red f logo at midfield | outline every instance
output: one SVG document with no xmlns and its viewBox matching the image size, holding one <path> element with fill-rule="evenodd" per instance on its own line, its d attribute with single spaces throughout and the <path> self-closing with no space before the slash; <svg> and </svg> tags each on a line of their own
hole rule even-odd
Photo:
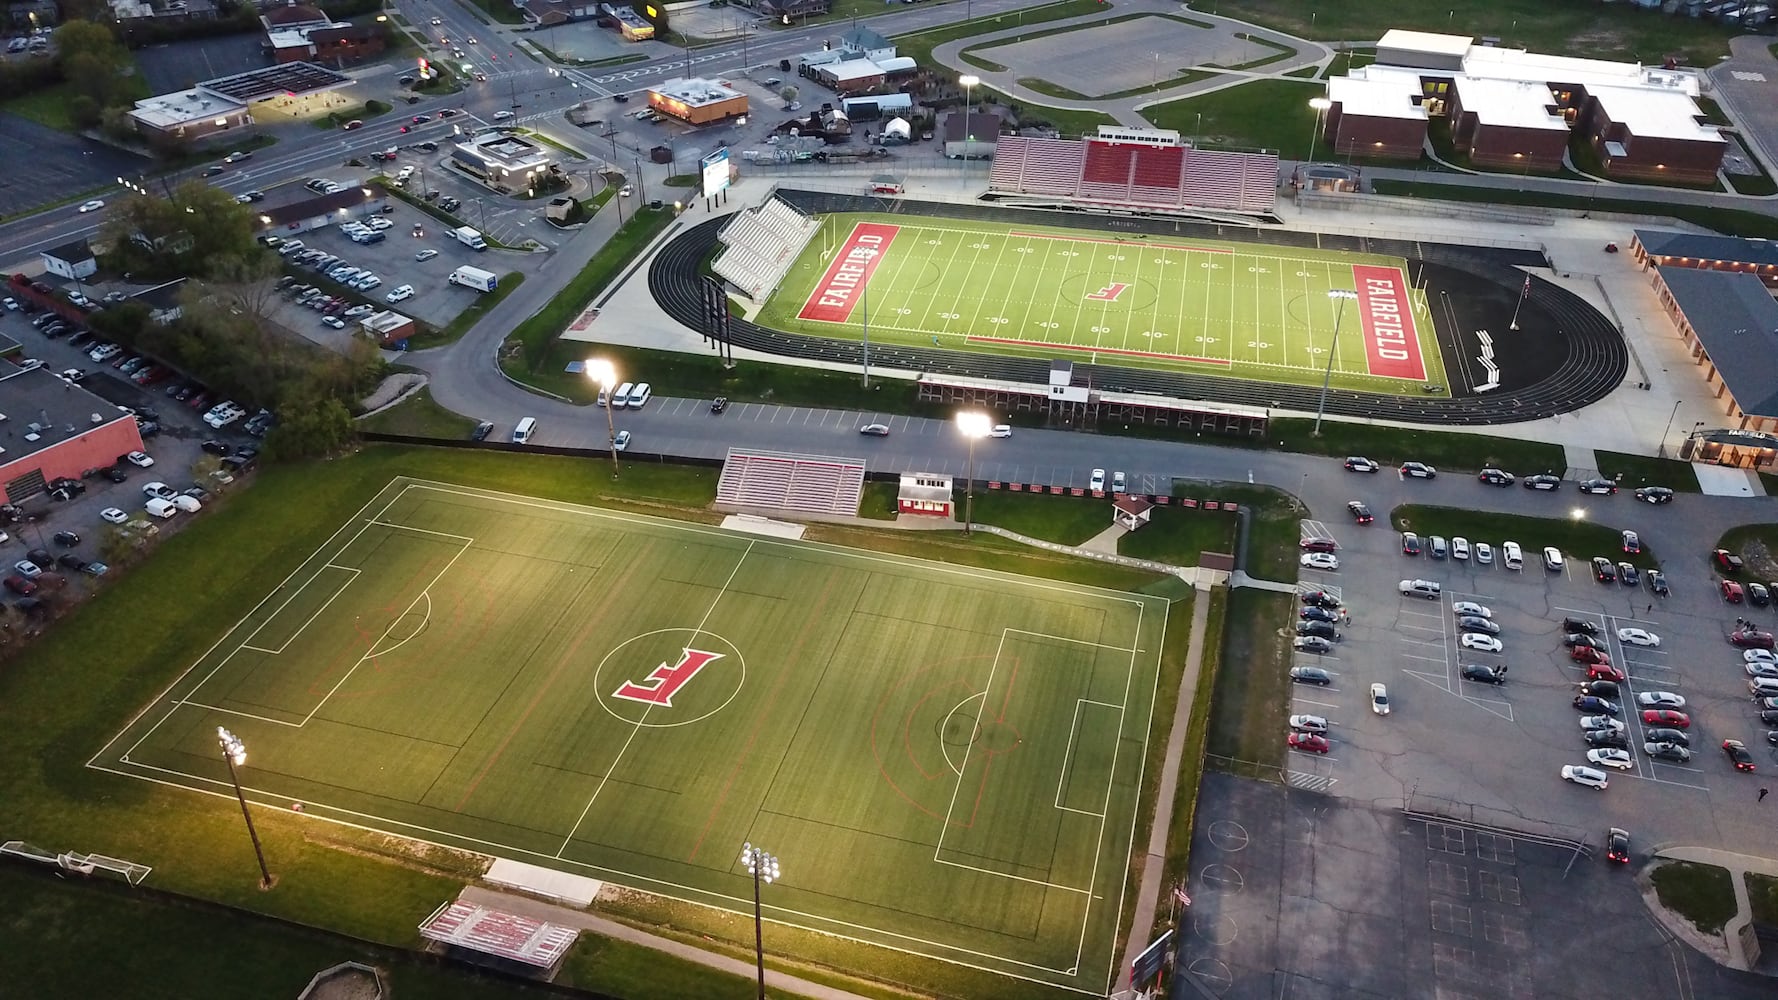
<svg viewBox="0 0 1778 1000">
<path fill-rule="evenodd" d="M 1114 283 L 1084 296 L 1087 300 L 1109 302 L 1116 301 L 1129 286 L 1127 283 Z"/>
<path fill-rule="evenodd" d="M 679 661 L 671 666 L 663 662 L 652 671 L 642 683 L 627 681 L 613 693 L 613 697 L 670 708 L 672 696 L 704 667 L 715 660 L 722 658 L 724 654 L 688 649 L 683 650 Z"/>
</svg>

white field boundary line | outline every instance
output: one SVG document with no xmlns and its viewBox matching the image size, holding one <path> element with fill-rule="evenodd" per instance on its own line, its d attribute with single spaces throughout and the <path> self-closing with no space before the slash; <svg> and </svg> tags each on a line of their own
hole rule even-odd
<svg viewBox="0 0 1778 1000">
<path fill-rule="evenodd" d="M 557 862 L 582 870 L 681 891 L 685 894 L 668 897 L 745 917 L 751 915 L 752 900 L 619 869 L 553 856 L 542 852 L 316 802 L 305 798 L 304 818 L 387 836 L 396 827 L 438 836 L 437 840 L 406 834 L 399 835 L 425 845 L 456 849 L 468 844 L 508 853 L 494 856 L 526 857 Z M 808 925 L 775 918 L 774 923 L 866 945 L 940 961 L 996 975 L 1023 980 L 1092 997 L 1104 997 L 1104 991 L 1073 986 L 934 953 L 947 952 L 1065 977 L 1078 975 L 1077 971 L 1054 968 L 893 931 L 765 903 L 762 908 L 807 920 Z M 186 781 L 174 781 L 99 764 L 91 766 L 94 770 L 233 801 L 232 787 L 220 780 L 130 761 L 130 768 L 173 775 Z M 242 785 L 253 805 L 279 811 L 287 807 L 284 798 L 265 799 L 259 789 Z M 837 926 L 931 947 L 929 952 L 830 929 Z M 735 903 L 735 908 L 713 905 L 706 898 Z M 331 816 L 327 812 L 364 819 L 367 824 Z"/>
<path fill-rule="evenodd" d="M 168 701 L 169 696 L 210 656 L 293 580 L 298 577 L 306 566 L 330 547 L 341 535 L 354 526 L 379 499 L 403 480 L 397 478 L 369 500 L 274 588 L 176 677 L 166 685 L 158 695 L 127 720 L 123 726 L 87 760 L 86 766 L 100 769 L 96 763 L 110 751 L 112 747 L 158 706 L 165 705 L 167 709 L 143 737 L 131 747 L 137 746 L 178 708 L 177 704 Z M 365 526 L 359 526 L 357 531 L 362 532 Z"/>
<path fill-rule="evenodd" d="M 879 563 L 901 567 L 918 566 L 922 571 L 1077 596 L 1090 594 L 1138 607 L 1145 606 L 1148 599 L 1126 592 L 1085 585 L 1063 585 L 1023 577 L 916 559 L 892 558 L 861 552 L 836 544 L 805 540 L 789 540 L 761 537 L 749 540 L 755 545 L 796 550 L 814 549 L 862 562 Z M 521 497 L 515 495 L 438 483 L 415 481 L 409 488 L 496 500 L 518 506 L 586 515 L 592 518 L 681 531 L 733 543 L 737 539 L 732 534 L 698 525 L 642 515 L 614 512 L 592 507 Z"/>
<path fill-rule="evenodd" d="M 1069 773 L 1069 765 L 1073 758 L 1073 747 L 1079 728 L 1081 709 L 1082 705 L 1091 705 L 1121 710 L 1124 706 L 1086 699 L 1076 699 L 1063 765 L 1059 772 L 1056 792 L 1053 804 L 1055 809 L 1093 817 L 1103 821 L 1109 809 L 1109 802 L 1098 812 L 1067 806 L 1062 803 L 1063 789 Z"/>
<path fill-rule="evenodd" d="M 651 703 L 645 707 L 641 716 L 634 725 L 631 732 L 604 774 L 555 855 L 558 859 L 572 842 L 575 835 L 612 775 L 617 769 L 637 735 L 642 731 L 648 714 L 655 705 Z M 711 601 L 698 625 L 693 631 L 691 642 L 695 643 L 704 630 L 705 625 L 726 593 L 754 546 L 751 540 L 737 560 L 716 596 Z"/>
<path fill-rule="evenodd" d="M 1048 640 L 1086 645 L 1122 653 L 1141 652 L 1140 648 L 1121 646 L 1114 645 L 1064 636 L 1021 629 L 1013 627 L 1005 627 L 1002 632 Z M 1139 635 L 1135 641 L 1140 641 Z M 1095 704 L 1110 704 L 1095 702 Z"/>
<path fill-rule="evenodd" d="M 1126 683 L 1117 731 L 1120 736 L 1114 746 L 1112 763 L 1108 771 L 1108 789 L 1105 801 L 1109 804 L 1111 787 L 1116 775 L 1137 661 L 1137 651 L 1141 641 L 1144 606 L 1139 612 L 1126 673 Z M 1147 751 L 1154 721 L 1154 707 L 1157 702 L 1160 677 L 1159 648 L 1157 644 L 1154 678 L 1150 694 L 1148 718 L 1142 743 L 1143 751 L 1137 758 L 1137 779 L 1134 787 L 1141 790 L 1145 776 Z M 1108 964 L 1114 977 L 1122 961 L 1117 952 L 1116 916 L 1122 912 L 1122 903 L 1131 880 L 1119 878 L 1118 905 L 1111 911 L 1114 923 Z M 1130 824 L 1122 854 L 1126 865 L 1135 850 L 1136 826 L 1140 809 L 1140 790 L 1135 807 L 1130 810 Z M 1090 927 L 1092 900 L 1101 896 L 1090 897 L 1082 916 L 1082 926 L 1074 966 L 1077 971 L 1085 951 L 1086 939 Z M 1108 820 L 1102 819 L 1100 823 L 1100 840 L 1095 849 L 1093 871 L 1088 884 L 1097 886 L 1098 866 L 1103 854 L 1103 839 Z M 1170 605 L 1163 605 L 1161 634 L 1164 638 Z M 1200 591 L 1196 600 L 1209 600 L 1208 595 Z"/>
<path fill-rule="evenodd" d="M 316 573 L 303 582 L 301 586 L 290 592 L 288 597 L 263 621 L 248 635 L 246 640 L 237 646 L 237 651 L 242 648 L 252 648 L 259 651 L 280 654 L 286 649 L 291 641 L 301 636 L 308 626 L 336 600 L 340 594 L 356 580 L 361 571 L 354 569 L 350 571 L 354 574 L 343 586 L 336 588 L 334 593 L 276 649 L 267 649 L 250 645 L 266 627 L 275 622 L 296 597 L 301 596 L 319 578 L 321 571 L 329 569 L 349 569 L 345 567 L 336 567 L 327 562 L 317 569 Z M 235 654 L 231 651 L 225 662 Z M 361 532 L 369 527 L 368 521 Z M 353 541 L 359 536 L 355 535 Z M 204 680 L 208 681 L 209 675 Z"/>
</svg>

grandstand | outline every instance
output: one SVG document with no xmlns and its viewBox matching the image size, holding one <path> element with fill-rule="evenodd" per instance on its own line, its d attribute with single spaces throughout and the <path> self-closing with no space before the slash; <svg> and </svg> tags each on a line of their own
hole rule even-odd
<svg viewBox="0 0 1778 1000">
<path fill-rule="evenodd" d="M 718 508 L 763 509 L 790 512 L 852 516 L 858 513 L 866 469 L 863 462 L 855 459 L 730 449 L 720 473 L 716 502 Z"/>
<path fill-rule="evenodd" d="M 714 272 L 754 300 L 762 299 L 775 289 L 806 244 L 819 229 L 819 222 L 802 214 L 774 196 L 758 207 L 737 212 L 717 236 L 725 248 L 712 265 Z"/>
<path fill-rule="evenodd" d="M 1268 214 L 1275 209 L 1279 162 L 1275 154 L 1227 152 L 1164 142 L 1135 142 L 1094 137 L 1072 140 L 1000 136 L 990 179 L 990 193 L 1004 196 L 1060 198 L 1074 204 L 1180 212 L 1206 210 L 1253 214 Z"/>
</svg>

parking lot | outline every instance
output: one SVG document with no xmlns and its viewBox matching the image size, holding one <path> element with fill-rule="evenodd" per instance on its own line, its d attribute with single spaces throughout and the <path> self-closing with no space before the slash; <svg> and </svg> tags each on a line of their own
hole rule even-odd
<svg viewBox="0 0 1778 1000">
<path fill-rule="evenodd" d="M 1502 826 L 1596 839 L 1607 824 L 1628 827 L 1642 840 L 1736 846 L 1737 831 L 1770 828 L 1759 812 L 1758 790 L 1778 760 L 1750 695 L 1743 651 L 1727 641 L 1742 618 L 1773 626 L 1774 609 L 1725 604 L 1699 553 L 1662 552 L 1672 593 L 1658 596 L 1640 578 L 1635 586 L 1595 580 L 1591 556 L 1622 557 L 1618 552 L 1568 553 L 1559 571 L 1544 568 L 1539 538 L 1517 539 L 1527 556 L 1522 567 L 1403 553 L 1402 538 L 1379 513 L 1375 524 L 1304 521 L 1303 536 L 1337 540 L 1338 570 L 1302 569 L 1301 591 L 1324 590 L 1341 602 L 1337 636 L 1328 653 L 1298 652 L 1293 663 L 1323 668 L 1330 684 L 1293 684 L 1291 713 L 1324 717 L 1328 723 L 1326 753 L 1288 750 L 1289 784 L 1368 802 L 1442 801 L 1465 804 L 1471 815 Z M 1601 692 L 1615 709 L 1631 759 L 1625 769 L 1589 763 L 1581 719 L 1600 710 L 1575 705 L 1589 670 L 1564 643 L 1567 617 L 1592 628 L 1599 654 L 1610 663 L 1594 677 L 1622 677 L 1615 692 Z M 1503 648 L 1492 652 L 1483 638 L 1467 639 L 1454 610 L 1461 601 L 1485 608 Z M 1645 749 L 1651 728 L 1679 728 L 1690 745 L 1690 760 L 1655 760 Z M 1563 780 L 1566 765 L 1586 765 L 1608 776 L 1602 791 Z M 1737 772 L 1721 747 L 1730 737 L 1745 742 L 1759 771 Z M 1595 508 L 1658 518 L 1659 513 L 1624 496 L 1600 500 Z M 1386 684 L 1390 712 L 1379 716 L 1370 706 L 1370 685 Z M 1439 584 L 1433 599 L 1402 593 L 1404 580 Z M 1640 629 L 1660 638 L 1656 647 L 1621 640 L 1620 629 Z M 1684 705 L 1640 705 L 1637 698 L 1657 692 L 1677 694 Z M 1679 710 L 1684 719 L 1644 719 L 1643 711 Z M 1498 552 L 1506 539 L 1485 539 Z"/>
<path fill-rule="evenodd" d="M 201 501 L 206 504 L 233 485 L 208 474 L 217 466 L 217 457 L 205 454 L 200 445 L 208 440 L 226 443 L 230 449 L 257 446 L 259 442 L 242 431 L 240 421 L 218 432 L 203 423 L 202 412 L 166 396 L 166 389 L 182 384 L 176 377 L 149 387 L 138 386 L 110 364 L 94 363 L 85 351 L 69 345 L 70 335 L 51 340 L 32 326 L 25 312 L 0 312 L 0 330 L 23 346 L 25 354 L 59 371 L 78 368 L 86 373 L 79 385 L 110 403 L 130 407 L 145 417 L 151 417 L 161 430 L 145 441 L 145 450 L 153 459 L 152 467 L 117 466 L 127 476 L 123 482 L 112 482 L 97 473 L 81 480 L 85 492 L 67 501 L 55 501 L 43 492 L 17 502 L 28 519 L 10 526 L 5 563 L 9 566 L 32 548 L 49 548 L 58 553 L 71 552 L 87 560 L 102 560 L 101 548 L 110 526 L 99 516 L 102 509 L 117 508 L 134 520 L 150 520 L 159 538 L 205 513 L 180 513 L 166 520 L 144 518 L 144 484 L 160 481 L 176 492 L 199 486 L 209 496 Z M 54 532 L 72 531 L 82 538 L 77 547 L 57 547 L 49 544 Z M 124 362 L 132 355 L 123 351 L 113 361 Z"/>
<path fill-rule="evenodd" d="M 336 225 L 295 235 L 303 248 L 282 257 L 285 271 L 297 279 L 286 287 L 315 286 L 327 294 L 379 309 L 391 309 L 442 329 L 482 294 L 471 289 L 450 284 L 447 277 L 458 267 L 466 264 L 503 274 L 523 269 L 531 255 L 491 249 L 480 253 L 454 239 L 445 223 L 397 199 L 389 199 L 389 212 L 367 217 L 385 221 L 381 242 L 362 244 L 355 242 Z M 310 340 L 337 349 L 357 331 L 355 317 L 345 317 L 346 305 L 332 312 L 296 305 L 288 294 L 280 298 L 273 312 L 278 321 Z M 352 290 L 329 278 L 316 266 L 327 258 L 305 262 L 301 256 L 313 249 L 333 258 L 328 267 L 348 266 L 367 270 L 379 280 L 373 287 Z M 323 324 L 323 316 L 342 316 L 347 325 L 338 331 Z M 389 296 L 404 285 L 412 288 L 412 295 L 392 304 Z M 339 171 L 328 176 L 342 183 L 355 183 L 361 179 Z M 434 251 L 428 260 L 415 259 L 422 251 Z"/>
</svg>

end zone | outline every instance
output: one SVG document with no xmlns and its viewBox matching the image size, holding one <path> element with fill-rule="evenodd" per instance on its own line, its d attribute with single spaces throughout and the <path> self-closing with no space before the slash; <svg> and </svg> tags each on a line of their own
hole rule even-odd
<svg viewBox="0 0 1778 1000">
<path fill-rule="evenodd" d="M 881 258 L 899 231 L 899 226 L 872 223 L 858 223 L 840 247 L 823 276 L 798 313 L 796 318 L 812 321 L 840 323 L 848 319 L 856 297 L 868 282 Z"/>
<path fill-rule="evenodd" d="M 1374 376 L 1425 381 L 1426 370 L 1403 272 L 1398 268 L 1369 265 L 1353 265 L 1352 270 L 1363 333 L 1368 372 Z"/>
</svg>

